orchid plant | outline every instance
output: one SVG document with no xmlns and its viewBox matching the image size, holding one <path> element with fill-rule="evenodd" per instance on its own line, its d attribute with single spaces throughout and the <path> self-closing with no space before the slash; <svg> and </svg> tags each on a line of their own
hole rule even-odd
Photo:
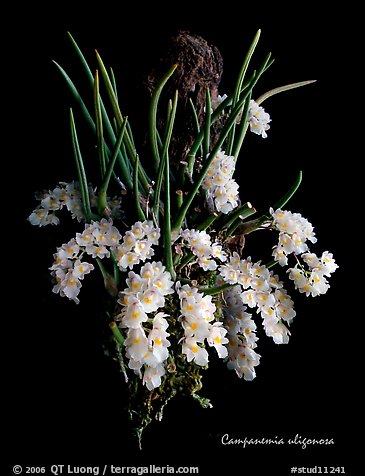
<svg viewBox="0 0 365 476">
<path fill-rule="evenodd" d="M 296 314 L 293 301 L 286 290 L 284 282 L 272 269 L 283 268 L 296 289 L 308 296 L 324 294 L 329 288 L 328 279 L 338 266 L 328 251 L 318 255 L 310 251 L 308 244 L 316 242 L 313 226 L 299 214 L 284 209 L 301 182 L 302 172 L 280 200 L 259 215 L 250 202 L 240 198 L 238 184 L 233 177 L 243 142 L 248 130 L 266 139 L 271 119 L 260 104 L 272 96 L 314 82 L 305 81 L 278 87 L 253 100 L 256 84 L 273 62 L 269 53 L 259 68 L 249 73 L 250 61 L 260 37 L 258 31 L 245 57 L 232 94 L 214 97 L 206 90 L 205 118 L 201 124 L 197 121 L 196 137 L 186 158 L 173 158 L 178 165 L 177 173 L 171 170 L 170 146 L 178 104 L 178 92 L 169 100 L 164 127 L 158 127 L 157 117 L 160 112 L 160 97 L 167 82 L 179 65 L 173 65 L 157 85 L 151 97 L 149 116 L 150 155 L 139 158 L 129 119 L 121 112 L 113 69 L 108 71 L 97 52 L 98 70 L 93 74 L 83 54 L 70 34 L 70 39 L 93 94 L 94 111 L 90 111 L 75 84 L 63 68 L 56 63 L 87 123 L 95 135 L 97 146 L 97 160 L 85 159 L 80 147 L 74 113 L 70 109 L 70 124 L 77 179 L 71 183 L 59 182 L 55 188 L 35 195 L 39 203 L 28 219 L 33 226 L 59 225 L 59 210 L 66 208 L 77 223 L 76 234 L 56 250 L 52 266 L 53 292 L 78 303 L 88 274 L 99 268 L 110 303 L 110 335 L 114 343 L 114 357 L 119 363 L 129 397 L 129 410 L 135 432 L 140 440 L 144 428 L 154 419 L 161 419 L 164 406 L 177 393 L 192 395 L 205 408 L 211 403 L 200 395 L 202 374 L 209 364 L 210 353 L 215 352 L 238 377 L 249 381 L 255 378 L 260 356 L 257 352 L 257 325 L 261 324 L 267 336 L 277 344 L 288 344 L 290 323 Z M 255 262 L 243 253 L 243 238 L 256 231 L 268 229 L 277 233 L 277 243 L 272 250 L 272 259 L 269 263 Z M 90 185 L 86 174 L 98 166 L 100 177 L 97 187 Z M 218 139 L 211 141 L 211 128 L 217 119 L 224 120 Z M 106 97 L 101 97 L 100 79 Z"/>
</svg>

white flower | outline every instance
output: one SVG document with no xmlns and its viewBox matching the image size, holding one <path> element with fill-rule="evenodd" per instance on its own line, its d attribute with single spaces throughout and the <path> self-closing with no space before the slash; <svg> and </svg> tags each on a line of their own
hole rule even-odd
<svg viewBox="0 0 365 476">
<path fill-rule="evenodd" d="M 203 343 L 205 339 L 209 337 L 210 333 L 210 329 L 211 325 L 204 319 L 196 315 L 185 315 L 184 319 L 182 322 L 186 337 L 194 337 L 197 342 Z"/>
<path fill-rule="evenodd" d="M 148 340 L 142 327 L 135 328 L 129 328 L 126 340 L 124 342 L 126 349 L 126 354 L 128 358 L 133 360 L 137 362 L 141 362 L 144 355 L 148 352 L 149 348 L 148 344 Z"/>
<path fill-rule="evenodd" d="M 338 266 L 333 258 L 333 254 L 328 252 L 329 251 L 324 251 L 320 259 L 322 266 L 320 270 L 322 271 L 325 276 L 328 276 L 335 271 L 338 267 Z"/>
<path fill-rule="evenodd" d="M 256 377 L 255 366 L 259 365 L 260 361 L 260 355 L 248 346 L 243 344 L 236 336 L 229 336 L 229 345 L 228 347 L 229 359 L 227 363 L 227 368 L 235 370 L 239 378 L 243 376 L 245 380 L 250 381 Z"/>
<path fill-rule="evenodd" d="M 224 265 L 219 268 L 220 274 L 220 275 L 226 283 L 231 284 L 233 285 L 238 283 L 239 277 L 239 270 L 236 269 L 230 265 Z"/>
<path fill-rule="evenodd" d="M 73 275 L 73 271 L 69 269 L 61 283 L 61 285 L 60 294 L 65 296 L 72 300 L 77 304 L 79 303 L 79 299 L 77 297 L 80 291 L 81 285 L 80 281 Z"/>
<path fill-rule="evenodd" d="M 89 228 L 85 228 L 84 232 L 82 233 L 77 233 L 76 236 L 76 241 L 79 246 L 85 246 L 89 244 L 92 244 L 94 240 L 94 237 L 91 230 Z"/>
<path fill-rule="evenodd" d="M 311 292 L 313 297 L 317 295 L 325 294 L 329 288 L 330 287 L 324 275 L 318 270 L 314 268 L 311 273 L 309 279 L 311 283 L 312 287 L 312 291 Z"/>
<path fill-rule="evenodd" d="M 275 304 L 275 297 L 273 293 L 267 292 L 257 292 L 256 290 L 255 294 L 255 298 L 256 304 L 258 308 L 260 310 L 264 308 L 273 307 Z"/>
<path fill-rule="evenodd" d="M 165 300 L 163 296 L 155 289 L 148 289 L 142 293 L 138 293 L 137 296 L 141 305 L 146 313 L 150 313 L 158 310 L 158 308 L 164 306 Z"/>
<path fill-rule="evenodd" d="M 293 280 L 296 288 L 301 288 L 308 283 L 308 280 L 303 270 L 302 270 L 296 265 L 295 267 L 288 270 L 289 274 L 289 279 Z"/>
<path fill-rule="evenodd" d="M 199 257 L 197 262 L 201 268 L 205 271 L 209 271 L 208 270 L 212 271 L 216 270 L 218 265 L 217 264 L 214 260 L 206 258 L 207 257 L 201 257 L 200 259 Z"/>
<path fill-rule="evenodd" d="M 268 113 L 266 113 L 264 109 L 260 106 L 252 99 L 250 102 L 247 120 L 248 120 L 250 127 L 250 131 L 262 136 L 264 138 L 268 137 L 267 136 L 266 132 L 270 127 L 268 123 L 272 121 Z"/>
<path fill-rule="evenodd" d="M 129 301 L 128 305 L 122 312 L 123 317 L 122 320 L 122 325 L 125 327 L 132 328 L 136 329 L 140 327 L 142 323 L 147 321 L 148 317 L 140 301 L 136 298 L 132 297 Z"/>
<path fill-rule="evenodd" d="M 135 236 L 132 231 L 130 231 L 130 230 L 126 232 L 123 237 L 123 249 L 127 252 L 133 249 L 137 241 L 137 240 Z"/>
<path fill-rule="evenodd" d="M 212 243 L 209 234 L 203 231 L 185 229 L 181 232 L 181 236 L 188 244 L 192 253 L 197 257 L 196 263 L 205 271 L 218 269 L 216 261 L 211 258 L 216 258 L 223 262 L 227 259 L 226 253 L 222 250 L 222 246 L 217 243 Z"/>
<path fill-rule="evenodd" d="M 150 334 L 149 338 L 152 342 L 152 346 L 153 348 L 152 353 L 157 362 L 160 363 L 164 362 L 168 357 L 169 353 L 167 348 L 170 344 L 170 343 L 167 339 L 163 339 L 157 332 L 157 331 L 152 330 L 151 333 L 155 332 L 153 337 L 152 339 Z"/>
<path fill-rule="evenodd" d="M 218 95 L 216 97 L 212 97 L 211 102 L 211 107 L 213 112 L 227 97 L 227 95 L 225 94 L 222 95 L 224 96 Z"/>
<path fill-rule="evenodd" d="M 128 286 L 123 292 L 127 294 L 136 294 L 147 289 L 148 281 L 139 275 L 132 271 L 131 270 L 128 274 L 128 278 L 126 279 L 126 283 Z"/>
<path fill-rule="evenodd" d="M 134 265 L 139 264 L 140 260 L 139 255 L 131 251 L 127 251 L 121 258 L 118 263 L 119 267 L 121 270 L 125 270 L 129 268 L 133 270 Z"/>
<path fill-rule="evenodd" d="M 251 308 L 257 307 L 256 306 L 257 304 L 256 291 L 255 291 L 251 289 L 248 290 L 243 292 L 242 295 L 242 302 L 246 304 Z"/>
<path fill-rule="evenodd" d="M 73 275 L 78 279 L 83 279 L 85 275 L 85 274 L 89 274 L 93 269 L 94 271 L 94 266 L 91 264 L 87 262 L 82 262 L 78 259 L 74 264 Z"/>
<path fill-rule="evenodd" d="M 209 331 L 209 335 L 207 339 L 208 344 L 216 349 L 219 357 L 223 358 L 227 357 L 228 353 L 227 347 L 225 345 L 230 341 L 226 338 L 227 330 L 223 327 L 221 322 L 217 322 L 210 326 Z"/>
<path fill-rule="evenodd" d="M 204 366 L 208 365 L 209 360 L 208 353 L 204 347 L 199 346 L 197 340 L 193 337 L 187 337 L 184 341 L 182 347 L 182 353 L 186 355 L 188 362 L 195 361 L 193 362 L 200 366 Z"/>
<path fill-rule="evenodd" d="M 294 310 L 291 306 L 287 306 L 283 303 L 279 303 L 275 305 L 275 310 L 278 317 L 279 318 L 285 321 L 290 322 L 291 322 L 294 317 L 296 316 L 296 312 Z"/>
<path fill-rule="evenodd" d="M 266 317 L 263 321 L 263 323 L 266 335 L 273 338 L 274 342 L 277 344 L 284 344 L 288 343 L 289 339 L 290 332 L 282 322 L 278 321 L 274 318 L 270 317 Z"/>
<path fill-rule="evenodd" d="M 93 258 L 99 258 L 101 259 L 105 257 L 109 257 L 110 256 L 110 252 L 106 246 L 95 245 L 91 244 L 93 245 L 87 245 L 85 248 L 86 253 L 92 257 Z"/>
<path fill-rule="evenodd" d="M 40 209 L 35 209 L 28 218 L 28 220 L 32 225 L 39 226 L 45 226 L 49 224 L 57 225 L 59 224 L 59 220 L 54 213 L 49 213 L 48 209 L 38 208 Z"/>
<path fill-rule="evenodd" d="M 226 253 L 222 250 L 222 246 L 215 243 L 212 246 L 211 256 L 214 258 L 218 259 L 222 262 L 223 262 L 227 261 L 227 257 Z"/>
<path fill-rule="evenodd" d="M 174 293 L 173 288 L 172 290 L 173 282 L 171 279 L 170 273 L 166 271 L 152 278 L 150 278 L 150 286 L 154 288 L 163 296 Z"/>
<path fill-rule="evenodd" d="M 143 384 L 146 385 L 147 389 L 151 391 L 155 388 L 159 387 L 161 384 L 161 377 L 165 374 L 165 370 L 164 365 L 160 364 L 155 367 L 146 367 L 146 368 L 143 375 Z"/>
</svg>

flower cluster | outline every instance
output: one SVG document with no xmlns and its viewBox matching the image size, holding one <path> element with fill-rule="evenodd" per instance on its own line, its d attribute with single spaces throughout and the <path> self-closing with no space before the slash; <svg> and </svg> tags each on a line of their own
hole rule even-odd
<svg viewBox="0 0 365 476">
<path fill-rule="evenodd" d="M 259 106 L 256 101 L 250 100 L 249 108 L 248 110 L 247 121 L 250 127 L 250 131 L 256 134 L 260 135 L 264 138 L 267 138 L 267 134 L 266 131 L 270 129 L 269 121 L 270 123 L 271 121 L 270 115 L 265 111 L 263 107 Z M 215 110 L 222 102 L 226 100 L 228 96 L 225 94 L 222 96 L 218 95 L 215 99 L 212 98 L 212 110 Z M 242 113 L 237 116 L 236 122 L 239 124 L 242 120 Z M 232 100 L 226 105 L 228 106 L 232 105 Z"/>
<path fill-rule="evenodd" d="M 257 347 L 256 325 L 250 313 L 246 312 L 247 306 L 244 305 L 242 298 L 242 291 L 240 286 L 237 285 L 230 288 L 224 292 L 224 298 L 225 306 L 223 307 L 224 321 L 224 325 L 228 332 L 227 335 L 229 341 L 228 346 L 228 358 L 227 367 L 236 371 L 237 374 L 241 379 L 243 375 L 245 380 L 252 380 L 256 377 L 255 367 L 260 363 L 260 355 L 253 350 Z"/>
<path fill-rule="evenodd" d="M 204 231 L 193 230 L 185 229 L 181 234 L 181 236 L 187 243 L 191 252 L 197 257 L 196 263 L 205 271 L 210 270 L 216 270 L 218 265 L 214 259 L 219 259 L 222 263 L 228 259 L 226 253 L 222 250 L 222 246 L 217 243 L 212 244 L 210 235 Z"/>
<path fill-rule="evenodd" d="M 160 232 L 158 228 L 154 228 L 151 221 L 137 222 L 122 236 L 111 220 L 101 219 L 100 223 L 96 221 L 86 225 L 83 233 L 77 233 L 76 237 L 60 247 L 54 255 L 54 262 L 51 268 L 52 274 L 57 281 L 52 291 L 79 303 L 78 295 L 81 287 L 81 281 L 85 275 L 94 269 L 93 265 L 80 261 L 84 253 L 95 259 L 109 258 L 112 253 L 120 269 L 124 271 L 128 268 L 132 269 L 134 265 L 146 260 L 154 254 L 152 246 L 158 243 Z"/>
<path fill-rule="evenodd" d="M 233 156 L 228 156 L 222 151 L 218 151 L 210 165 L 204 180 L 202 186 L 207 192 L 207 200 L 213 200 L 216 210 L 225 214 L 228 213 L 238 206 L 239 200 L 238 192 L 239 186 L 232 177 L 235 169 L 235 160 Z"/>
<path fill-rule="evenodd" d="M 273 248 L 273 257 L 283 266 L 288 264 L 288 255 L 294 253 L 297 259 L 297 263 L 294 268 L 288 269 L 290 279 L 294 281 L 295 288 L 309 296 L 315 297 L 321 294 L 325 294 L 330 286 L 326 278 L 330 276 L 338 267 L 333 258 L 333 255 L 326 250 L 319 259 L 315 253 L 310 253 L 306 241 L 316 243 L 317 240 L 315 236 L 313 227 L 310 222 L 299 214 L 279 209 L 274 212 L 271 208 L 274 226 L 279 232 L 279 240 L 278 245 Z M 299 260 L 299 255 L 307 265 L 310 270 L 306 270 Z"/>
<path fill-rule="evenodd" d="M 254 133 L 260 135 L 264 138 L 267 138 L 267 134 L 266 132 L 270 127 L 269 122 L 272 122 L 269 114 L 265 112 L 264 108 L 260 106 L 252 99 L 250 102 L 247 119 L 250 126 L 250 130 Z"/>
<path fill-rule="evenodd" d="M 143 367 L 143 383 L 150 390 L 161 385 L 161 377 L 165 374 L 165 362 L 169 356 L 168 348 L 170 344 L 167 338 L 170 334 L 166 331 L 168 327 L 167 315 L 159 311 L 153 318 L 149 318 L 148 314 L 153 313 L 165 305 L 165 296 L 173 293 L 171 277 L 161 262 L 148 262 L 140 269 L 140 275 L 130 270 L 126 282 L 128 286 L 120 295 L 118 302 L 123 306 L 122 312 L 116 318 L 121 321 L 121 327 L 129 329 L 124 344 L 126 348 L 126 355 L 129 360 L 129 368 L 142 378 L 141 370 Z M 151 325 L 151 320 L 153 326 L 149 329 L 142 326 Z"/>
<path fill-rule="evenodd" d="M 77 233 L 75 238 L 58 248 L 54 256 L 54 262 L 51 268 L 52 274 L 56 280 L 56 284 L 53 288 L 53 292 L 58 293 L 62 296 L 65 296 L 77 303 L 79 303 L 78 295 L 81 287 L 81 280 L 95 267 L 88 262 L 80 261 L 85 254 L 93 258 L 102 258 L 110 256 L 109 248 L 113 248 L 119 241 L 121 236 L 117 228 L 114 227 L 111 220 L 102 219 L 100 222 L 94 222 L 85 225 L 85 229 L 83 233 Z"/>
<path fill-rule="evenodd" d="M 314 233 L 313 227 L 308 220 L 301 216 L 301 214 L 279 209 L 275 211 L 271 210 L 274 226 L 279 232 L 279 238 L 278 245 L 273 248 L 273 255 L 276 261 L 283 266 L 288 264 L 287 256 L 292 253 L 299 255 L 307 251 L 308 247 L 306 241 L 308 240 L 315 244 L 317 240 Z"/>
<path fill-rule="evenodd" d="M 278 344 L 288 343 L 289 339 L 289 332 L 283 321 L 290 323 L 296 313 L 293 308 L 293 302 L 288 294 L 283 288 L 283 284 L 274 273 L 258 262 L 254 264 L 249 257 L 243 261 L 235 251 L 228 264 L 220 266 L 219 271 L 223 281 L 232 284 L 239 284 L 244 290 L 241 295 L 242 303 L 247 305 L 251 308 L 257 307 L 257 312 L 260 312 L 263 320 L 263 325 L 266 335 L 273 338 L 274 342 Z"/>
<path fill-rule="evenodd" d="M 223 326 L 222 322 L 217 321 L 211 324 L 215 319 L 214 315 L 216 308 L 211 296 L 200 293 L 198 289 L 186 284 L 181 286 L 180 282 L 176 282 L 176 289 L 180 299 L 181 316 L 182 324 L 184 331 L 184 338 L 182 346 L 182 353 L 186 355 L 188 363 L 192 361 L 200 366 L 208 365 L 208 353 L 205 347 L 205 343 L 215 348 L 220 358 L 224 358 L 229 354 L 225 345 L 229 342 L 226 337 L 227 331 Z"/>
<path fill-rule="evenodd" d="M 71 214 L 72 218 L 80 222 L 84 220 L 84 214 L 82 208 L 82 202 L 79 182 L 70 182 L 72 183 L 59 182 L 59 185 L 51 191 L 44 192 L 36 194 L 36 198 L 41 202 L 28 218 L 29 222 L 33 225 L 44 226 L 51 224 L 58 225 L 60 222 L 55 212 L 60 210 L 65 207 Z M 118 197 L 113 199 L 108 198 L 108 204 L 110 208 L 110 216 L 113 218 L 120 218 L 121 214 L 121 201 Z M 98 197 L 90 184 L 88 190 L 91 207 L 97 207 Z"/>
<path fill-rule="evenodd" d="M 122 271 L 126 271 L 128 268 L 132 270 L 134 266 L 146 261 L 146 259 L 151 258 L 154 254 L 152 247 L 153 245 L 157 245 L 160 235 L 160 229 L 153 226 L 153 222 L 147 220 L 143 222 L 137 221 L 131 228 L 131 229 L 124 234 L 122 243 L 115 248 L 115 256 L 119 267 Z"/>
<path fill-rule="evenodd" d="M 311 295 L 313 297 L 317 296 L 321 294 L 325 294 L 330 286 L 326 278 L 330 276 L 338 267 L 331 252 L 325 251 L 320 258 L 314 253 L 305 253 L 301 256 L 303 260 L 308 266 L 309 270 L 305 270 L 305 268 L 297 263 L 295 267 L 288 270 L 290 279 L 294 281 L 295 288 L 307 296 Z"/>
</svg>

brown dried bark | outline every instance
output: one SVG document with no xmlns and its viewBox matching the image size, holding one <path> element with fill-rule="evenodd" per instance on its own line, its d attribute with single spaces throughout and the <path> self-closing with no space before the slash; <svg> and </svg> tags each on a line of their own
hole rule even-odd
<svg viewBox="0 0 365 476">
<path fill-rule="evenodd" d="M 189 99 L 191 98 L 196 109 L 200 125 L 204 122 L 205 97 L 207 87 L 210 91 L 212 98 L 216 98 L 223 70 L 223 59 L 217 47 L 210 44 L 200 36 L 184 31 L 179 31 L 177 35 L 170 38 L 166 52 L 153 68 L 145 81 L 148 91 L 152 93 L 157 83 L 161 78 L 174 64 L 178 65 L 175 72 L 168 82 L 163 92 L 162 105 L 159 110 L 158 124 L 161 128 L 165 121 L 166 108 L 167 100 L 173 97 L 177 88 L 179 95 L 178 108 L 173 136 L 170 148 L 170 157 L 172 164 L 177 165 L 179 161 L 185 160 L 188 152 L 196 136 L 196 128 Z M 214 145 L 215 139 L 223 124 L 217 121 L 212 129 L 211 141 Z"/>
</svg>

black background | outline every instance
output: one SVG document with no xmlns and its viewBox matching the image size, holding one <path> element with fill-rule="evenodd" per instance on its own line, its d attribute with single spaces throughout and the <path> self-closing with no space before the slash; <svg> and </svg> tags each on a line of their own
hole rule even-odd
<svg viewBox="0 0 365 476">
<path fill-rule="evenodd" d="M 347 102 L 352 93 L 348 75 L 352 74 L 348 54 L 350 22 L 343 11 L 319 9 L 315 4 L 267 9 L 264 5 L 236 7 L 226 2 L 217 8 L 191 3 L 143 5 L 126 5 L 107 2 L 94 7 L 86 3 L 80 10 L 63 2 L 49 7 L 22 9 L 8 16 L 11 27 L 7 33 L 4 100 L 10 102 L 7 162 L 10 166 L 8 204 L 4 213 L 16 226 L 15 237 L 4 239 L 6 264 L 4 301 L 10 306 L 3 316 L 9 330 L 4 339 L 8 400 L 3 412 L 9 473 L 12 464 L 34 465 L 59 464 L 171 465 L 200 466 L 200 474 L 210 474 L 213 468 L 223 468 L 225 474 L 268 474 L 289 475 L 290 466 L 345 466 L 348 474 L 359 474 L 351 471 L 356 422 L 355 358 L 351 334 L 357 331 L 351 313 L 352 291 L 346 275 L 350 252 L 355 245 L 351 239 L 354 179 L 351 142 L 358 105 Z M 257 88 L 259 94 L 279 85 L 307 79 L 318 79 L 316 84 L 272 98 L 264 104 L 273 119 L 267 140 L 249 134 L 244 146 L 237 178 L 241 186 L 241 197 L 259 207 L 273 204 L 294 180 L 299 170 L 303 170 L 303 184 L 287 208 L 301 213 L 313 223 L 319 240 L 313 251 L 331 250 L 341 268 L 332 276 L 330 292 L 318 298 L 305 298 L 287 286 L 295 300 L 297 315 L 291 327 L 292 335 L 289 345 L 279 347 L 262 335 L 257 350 L 263 356 L 254 382 L 241 381 L 215 358 L 206 374 L 202 394 L 211 398 L 214 408 L 206 411 L 187 399 L 177 399 L 166 408 L 164 421 L 147 428 L 142 453 L 133 447 L 121 415 L 122 387 L 117 371 L 103 355 L 98 336 L 101 330 L 99 282 L 91 282 L 89 291 L 83 287 L 80 306 L 52 295 L 47 271 L 54 248 L 70 238 L 68 229 L 33 228 L 25 221 L 34 206 L 33 191 L 53 187 L 58 180 L 70 180 L 74 174 L 68 125 L 68 109 L 72 100 L 51 59 L 79 74 L 66 33 L 69 29 L 91 60 L 96 47 L 107 64 L 112 65 L 122 86 L 122 99 L 131 117 L 142 76 L 159 56 L 164 39 L 181 28 L 200 34 L 219 48 L 225 61 L 221 93 L 230 91 L 245 53 L 258 27 L 263 33 L 253 61 L 256 66 L 270 50 L 276 60 Z M 226 433 L 236 437 L 281 437 L 334 438 L 335 446 L 302 448 L 294 447 L 247 448 L 222 446 L 220 437 Z M 247 246 L 254 259 L 260 259 L 262 245 L 270 247 L 271 242 L 259 237 Z M 144 128 L 143 116 L 133 128 Z M 7 224 L 3 233 L 12 234 Z"/>
</svg>

